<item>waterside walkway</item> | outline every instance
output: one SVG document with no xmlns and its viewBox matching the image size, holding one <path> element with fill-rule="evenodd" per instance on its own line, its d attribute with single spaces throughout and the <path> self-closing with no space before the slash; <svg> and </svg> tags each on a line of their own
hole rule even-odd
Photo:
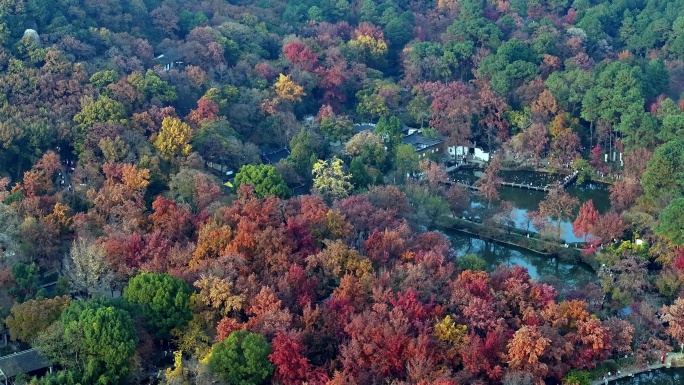
<svg viewBox="0 0 684 385">
<path fill-rule="evenodd" d="M 578 175 L 578 171 L 574 171 L 570 176 L 565 177 L 563 181 L 559 181 L 557 185 L 537 186 L 530 184 L 526 184 L 507 182 L 500 182 L 501 185 L 504 186 L 516 188 L 527 189 L 539 191 L 548 192 L 560 186 L 565 188 L 576 180 Z M 471 190 L 478 191 L 480 188 L 474 184 L 469 184 L 457 181 L 446 181 L 445 183 L 449 185 L 458 185 Z"/>
<path fill-rule="evenodd" d="M 668 353 L 665 358 L 664 362 L 659 362 L 643 367 L 634 367 L 628 368 L 618 374 L 607 376 L 604 379 L 594 380 L 591 385 L 601 385 L 627 377 L 633 377 L 638 374 L 658 369 L 684 366 L 684 353 Z"/>
</svg>

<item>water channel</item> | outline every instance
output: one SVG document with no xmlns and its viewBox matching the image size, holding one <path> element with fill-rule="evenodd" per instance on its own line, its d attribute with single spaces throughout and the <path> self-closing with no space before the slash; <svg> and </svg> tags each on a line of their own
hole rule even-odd
<svg viewBox="0 0 684 385">
<path fill-rule="evenodd" d="M 488 272 L 503 264 L 509 266 L 517 265 L 525 267 L 532 278 L 553 285 L 560 292 L 572 291 L 577 288 L 581 288 L 592 282 L 598 284 L 595 274 L 587 265 L 562 260 L 558 258 L 551 258 L 532 252 L 528 250 L 481 239 L 458 231 L 446 230 L 445 234 L 452 243 L 452 249 L 458 257 L 468 253 L 476 255 L 486 261 Z M 673 368 L 671 369 L 661 369 L 643 373 L 637 375 L 610 382 L 611 385 L 675 385 L 684 384 L 684 368 Z"/>
<path fill-rule="evenodd" d="M 597 283 L 595 273 L 586 265 L 544 256 L 524 249 L 485 240 L 458 231 L 445 231 L 452 244 L 455 255 L 474 254 L 485 260 L 489 272 L 501 264 L 509 266 L 517 265 L 525 267 L 533 279 L 553 284 L 560 291 L 566 289 L 581 288 L 591 282 Z M 499 189 L 501 199 L 513 203 L 513 218 L 518 228 L 536 231 L 532 225 L 527 223 L 525 213 L 538 209 L 539 202 L 544 199 L 545 193 L 540 191 L 506 187 Z M 633 377 L 609 382 L 616 385 L 667 385 L 684 384 L 684 368 L 663 369 L 642 373 Z M 609 192 L 605 184 L 591 182 L 583 185 L 572 185 L 567 188 L 568 193 L 582 203 L 591 199 L 599 212 L 604 213 L 610 208 Z M 502 171 L 500 175 L 505 181 L 538 186 L 543 186 L 553 183 L 562 177 L 557 175 L 522 171 Z M 453 179 L 472 183 L 478 179 L 482 172 L 481 170 L 463 169 L 451 174 Z M 562 237 L 565 241 L 572 242 L 582 241 L 572 234 L 572 223 L 564 220 L 561 224 Z"/>
<path fill-rule="evenodd" d="M 560 290 L 564 288 L 581 288 L 592 282 L 597 283 L 596 277 L 592 269 L 585 264 L 562 260 L 558 258 L 544 256 L 525 249 L 507 245 L 492 241 L 481 239 L 462 232 L 448 230 L 444 232 L 452 243 L 451 248 L 458 257 L 467 254 L 474 254 L 483 259 L 487 264 L 487 270 L 490 271 L 502 264 L 509 266 L 519 265 L 526 268 L 531 278 L 551 283 Z"/>
<path fill-rule="evenodd" d="M 510 202 L 513 207 L 512 218 L 517 228 L 524 229 L 535 232 L 537 231 L 525 216 L 526 212 L 537 210 L 540 202 L 544 199 L 546 193 L 541 191 L 502 186 L 499 190 L 501 200 Z M 590 182 L 582 185 L 571 184 L 566 190 L 570 195 L 578 199 L 581 204 L 591 199 L 596 209 L 602 214 L 609 210 L 610 205 L 608 185 L 602 183 Z M 501 171 L 500 176 L 504 181 L 525 184 L 542 187 L 554 183 L 562 178 L 562 175 L 522 171 Z M 483 171 L 475 169 L 462 169 L 450 174 L 451 179 L 463 182 L 474 183 L 481 175 Z M 571 221 L 562 221 L 561 226 L 561 239 L 566 242 L 579 242 L 584 241 L 573 234 Z M 475 196 L 474 206 L 479 205 Z M 578 205 L 575 215 L 579 210 Z"/>
<path fill-rule="evenodd" d="M 684 384 L 684 368 L 672 368 L 670 369 L 661 369 L 642 373 L 637 375 L 610 382 L 611 385 L 677 385 Z"/>
</svg>

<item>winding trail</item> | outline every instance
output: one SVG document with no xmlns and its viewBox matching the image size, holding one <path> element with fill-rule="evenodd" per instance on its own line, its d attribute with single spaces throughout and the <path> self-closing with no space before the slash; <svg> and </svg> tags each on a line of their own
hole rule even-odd
<svg viewBox="0 0 684 385">
<path fill-rule="evenodd" d="M 592 385 L 601 385 L 627 377 L 632 377 L 641 373 L 657 369 L 666 368 L 672 367 L 673 360 L 684 360 L 684 353 L 667 353 L 664 363 L 658 362 L 654 364 L 643 367 L 631 367 L 622 371 L 617 375 L 613 375 L 605 379 L 601 379 L 592 381 Z"/>
</svg>

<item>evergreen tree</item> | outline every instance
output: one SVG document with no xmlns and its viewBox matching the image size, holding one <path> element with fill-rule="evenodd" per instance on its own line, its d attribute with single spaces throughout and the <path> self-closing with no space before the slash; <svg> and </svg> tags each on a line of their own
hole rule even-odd
<svg viewBox="0 0 684 385">
<path fill-rule="evenodd" d="M 172 329 L 182 329 L 192 317 L 190 309 L 190 297 L 192 290 L 184 281 L 168 274 L 150 273 L 141 273 L 130 280 L 128 285 L 125 289 L 123 297 L 127 301 L 137 306 L 141 316 L 145 319 L 148 330 L 159 339 L 169 338 Z"/>
<path fill-rule="evenodd" d="M 264 337 L 258 334 L 248 332 L 243 330 L 232 332 L 225 340 L 214 345 L 208 362 L 210 369 L 230 385 L 257 385 L 265 383 L 266 378 L 272 374 L 273 366 L 269 361 L 270 347 Z"/>
</svg>

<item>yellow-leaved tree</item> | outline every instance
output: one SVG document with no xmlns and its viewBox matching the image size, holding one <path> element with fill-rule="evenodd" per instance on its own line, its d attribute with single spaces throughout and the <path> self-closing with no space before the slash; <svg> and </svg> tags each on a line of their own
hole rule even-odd
<svg viewBox="0 0 684 385">
<path fill-rule="evenodd" d="M 166 378 L 167 383 L 172 383 L 185 384 L 189 383 L 188 378 L 188 370 L 183 364 L 183 353 L 180 349 L 174 352 L 174 364 L 173 368 L 166 368 L 165 372 Z"/>
<path fill-rule="evenodd" d="M 304 91 L 303 87 L 297 84 L 288 76 L 284 75 L 281 73 L 278 80 L 275 84 L 275 91 L 278 96 L 282 99 L 297 102 L 301 101 L 301 98 L 307 94 Z"/>
<path fill-rule="evenodd" d="M 350 40 L 349 45 L 369 54 L 373 58 L 377 58 L 382 56 L 387 53 L 388 47 L 385 41 L 382 40 L 369 35 L 360 35 L 354 39 Z"/>
<path fill-rule="evenodd" d="M 179 119 L 174 117 L 166 117 L 162 122 L 162 127 L 154 142 L 154 145 L 164 159 L 169 160 L 177 156 L 183 155 L 184 156 L 190 153 L 191 147 L 189 143 L 192 137 L 192 131 L 190 126 Z"/>
<path fill-rule="evenodd" d="M 379 28 L 366 23 L 362 23 L 355 29 L 353 39 L 348 42 L 348 45 L 356 54 L 359 60 L 366 61 L 370 60 L 375 61 L 382 59 L 388 51 L 388 46 L 385 40 L 382 32 Z"/>
<path fill-rule="evenodd" d="M 433 333 L 439 340 L 452 345 L 456 348 L 460 346 L 467 331 L 467 326 L 455 323 L 450 315 L 446 315 L 443 319 L 435 324 Z"/>
<path fill-rule="evenodd" d="M 336 157 L 329 161 L 319 160 L 314 164 L 312 172 L 314 177 L 313 183 L 315 191 L 329 201 L 343 198 L 348 196 L 350 191 L 353 189 L 353 184 L 349 181 L 352 175 L 344 173 L 343 166 L 343 161 Z"/>
</svg>

